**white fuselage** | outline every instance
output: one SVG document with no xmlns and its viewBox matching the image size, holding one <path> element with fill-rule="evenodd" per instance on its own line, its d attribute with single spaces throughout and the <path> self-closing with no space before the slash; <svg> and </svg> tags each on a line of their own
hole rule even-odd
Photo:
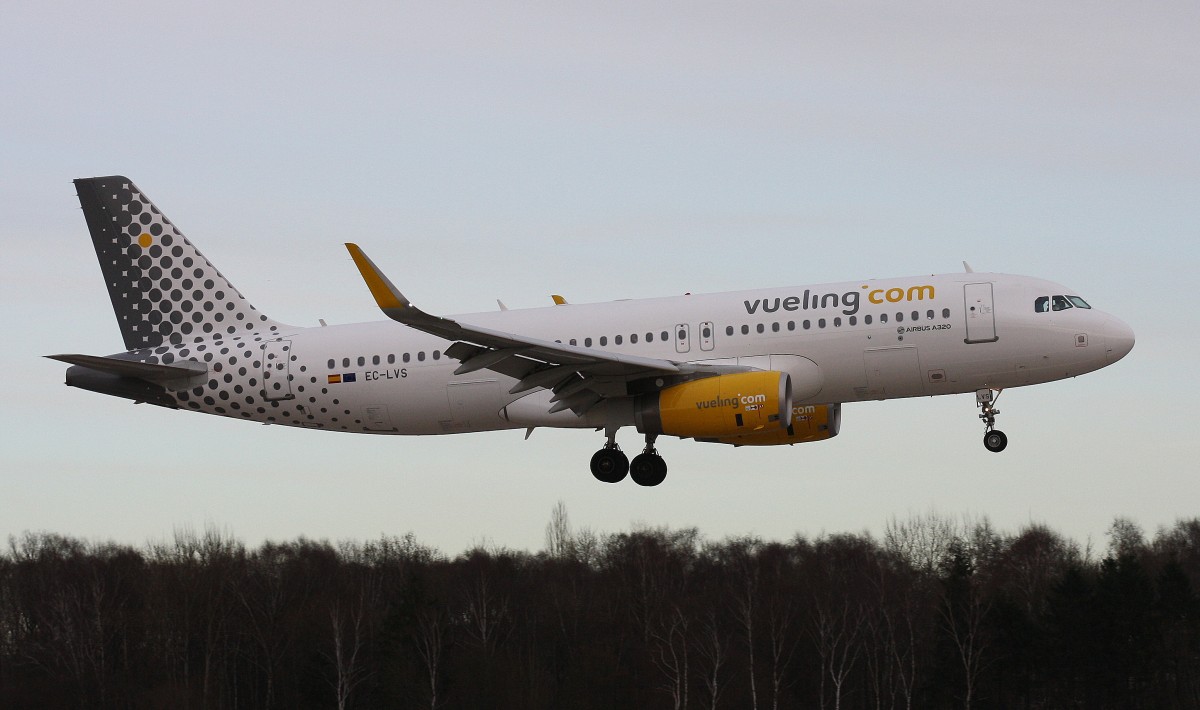
<svg viewBox="0 0 1200 710">
<path fill-rule="evenodd" d="M 794 403 L 824 404 L 969 392 L 1049 382 L 1096 370 L 1125 355 L 1134 342 L 1127 325 L 1100 310 L 1082 307 L 1035 312 L 1037 297 L 1074 293 L 1068 288 L 1040 279 L 1000 274 L 966 273 L 488 312 L 453 316 L 458 323 L 597 349 L 682 362 L 708 362 L 784 370 L 792 374 Z M 629 425 L 599 406 L 580 418 L 568 410 L 550 414 L 547 390 L 509 394 L 515 379 L 485 369 L 455 376 L 459 362 L 443 354 L 450 342 L 391 321 L 297 329 L 136 351 L 139 360 L 156 364 L 198 359 L 208 364 L 208 379 L 170 392 L 181 408 L 272 423 L 335 431 L 418 435 L 539 426 L 579 427 Z"/>
</svg>

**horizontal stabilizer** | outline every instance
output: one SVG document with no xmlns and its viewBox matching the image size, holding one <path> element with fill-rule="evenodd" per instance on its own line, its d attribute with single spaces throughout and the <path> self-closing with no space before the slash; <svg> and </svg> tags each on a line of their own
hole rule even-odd
<svg viewBox="0 0 1200 710">
<path fill-rule="evenodd" d="M 193 361 L 181 361 L 176 364 L 152 364 L 111 357 L 95 356 L 76 354 L 61 354 L 57 355 L 45 356 L 51 359 L 122 377 L 144 380 L 153 383 L 161 383 L 206 376 L 208 369 L 205 364 Z"/>
</svg>

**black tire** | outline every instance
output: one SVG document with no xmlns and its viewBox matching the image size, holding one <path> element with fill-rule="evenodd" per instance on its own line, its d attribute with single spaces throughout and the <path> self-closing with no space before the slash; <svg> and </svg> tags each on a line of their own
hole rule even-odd
<svg viewBox="0 0 1200 710">
<path fill-rule="evenodd" d="M 625 454 L 617 449 L 604 448 L 598 451 L 593 455 L 590 464 L 592 474 L 597 480 L 607 483 L 617 483 L 625 478 L 629 470 L 629 461 Z"/>
<path fill-rule="evenodd" d="M 630 475 L 634 482 L 641 486 L 650 487 L 656 486 L 663 482 L 667 473 L 667 466 L 662 457 L 657 454 L 644 453 L 635 457 L 630 466 Z"/>
<path fill-rule="evenodd" d="M 1002 451 L 1006 448 L 1008 441 L 1007 436 L 1002 432 L 998 430 L 993 430 L 986 433 L 983 440 L 986 448 L 993 453 L 998 453 Z"/>
</svg>

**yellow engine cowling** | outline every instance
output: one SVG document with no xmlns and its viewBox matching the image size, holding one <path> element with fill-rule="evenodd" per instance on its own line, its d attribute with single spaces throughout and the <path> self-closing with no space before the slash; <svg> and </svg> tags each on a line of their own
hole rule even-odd
<svg viewBox="0 0 1200 710">
<path fill-rule="evenodd" d="M 723 438 L 755 433 L 784 433 L 789 425 L 792 410 L 790 377 L 785 373 L 774 371 L 758 371 L 710 377 L 674 385 L 654 394 L 644 395 L 638 399 L 635 414 L 636 427 L 641 433 L 662 434 L 687 438 Z"/>
<path fill-rule="evenodd" d="M 737 446 L 762 446 L 804 443 L 832 438 L 839 433 L 841 421 L 840 404 L 827 405 L 796 405 L 792 407 L 791 426 L 781 430 L 768 430 L 731 436 L 725 436 L 697 439 L 708 442 L 731 444 Z"/>
</svg>

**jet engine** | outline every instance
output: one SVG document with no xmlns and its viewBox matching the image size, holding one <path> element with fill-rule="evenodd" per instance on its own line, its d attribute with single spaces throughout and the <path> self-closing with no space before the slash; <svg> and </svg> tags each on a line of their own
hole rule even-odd
<svg viewBox="0 0 1200 710">
<path fill-rule="evenodd" d="M 829 439 L 839 434 L 841 421 L 840 404 L 826 405 L 796 405 L 791 408 L 791 425 L 782 429 L 772 429 L 726 436 L 696 438 L 700 441 L 730 444 L 736 446 L 762 446 L 804 443 Z"/>
<path fill-rule="evenodd" d="M 635 403 L 635 423 L 639 432 L 654 435 L 664 434 L 686 438 L 707 439 L 734 437 L 757 434 L 785 434 L 791 423 L 791 382 L 788 374 L 776 371 L 759 371 L 714 376 L 667 387 L 659 392 L 640 396 Z"/>
</svg>

